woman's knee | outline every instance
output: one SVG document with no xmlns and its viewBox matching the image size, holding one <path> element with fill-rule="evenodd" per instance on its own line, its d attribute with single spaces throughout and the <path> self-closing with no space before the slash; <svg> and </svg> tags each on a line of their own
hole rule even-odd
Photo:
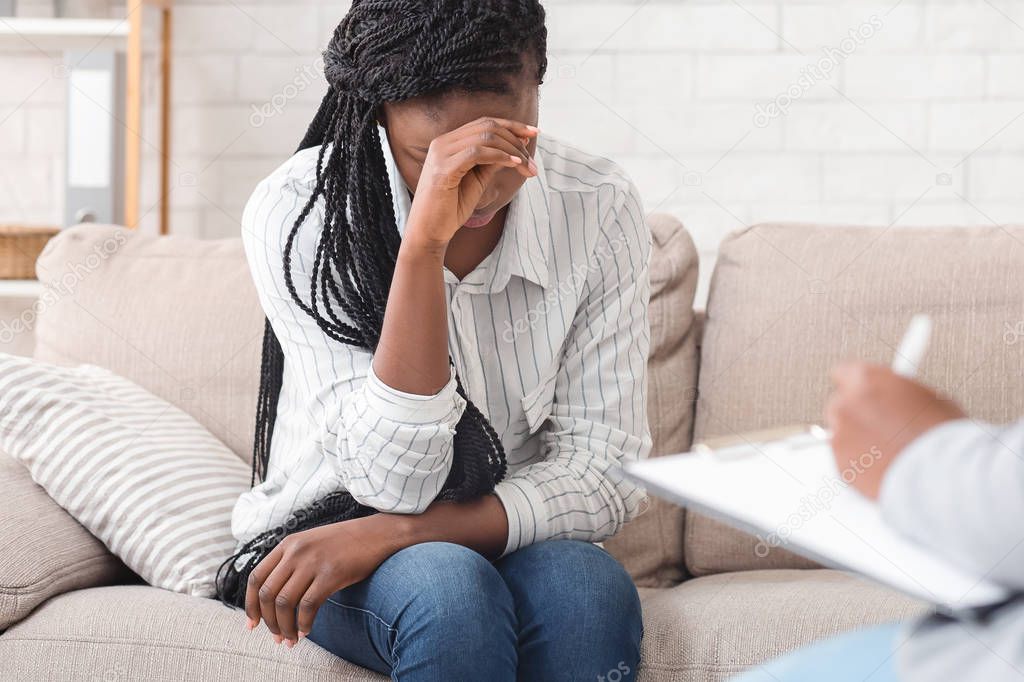
<svg viewBox="0 0 1024 682">
<path fill-rule="evenodd" d="M 619 562 L 606 551 L 592 543 L 574 540 L 550 540 L 523 548 L 499 561 L 499 570 L 515 592 L 516 587 L 535 589 L 541 580 L 555 589 L 572 588 L 580 593 L 591 592 L 622 594 L 628 598 L 636 596 L 636 590 L 631 578 Z M 523 584 L 526 579 L 530 585 Z"/>
<path fill-rule="evenodd" d="M 596 616 L 585 620 L 592 623 L 617 623 L 627 630 L 640 632 L 642 625 L 642 611 L 638 593 L 632 579 L 619 562 L 606 551 L 592 543 L 572 540 L 554 540 L 536 544 L 513 553 L 499 563 L 499 569 L 517 602 L 547 604 L 545 611 L 549 617 L 561 617 L 578 622 L 580 615 L 592 613 Z"/>
<path fill-rule="evenodd" d="M 574 679 L 635 680 L 640 658 L 640 644 L 643 632 L 642 615 L 638 593 L 630 577 L 618 562 L 602 549 L 589 543 L 574 541 L 549 541 L 515 552 L 499 562 L 498 568 L 513 594 L 520 631 L 520 679 L 556 679 L 554 671 L 573 670 Z"/>
<path fill-rule="evenodd" d="M 436 621 L 464 628 L 471 628 L 486 622 L 495 622 L 505 613 L 509 619 L 514 618 L 514 604 L 507 585 L 491 563 L 477 552 L 457 544 L 440 542 L 430 542 L 412 546 L 401 551 L 384 563 L 378 570 L 388 574 L 389 579 L 408 585 L 410 590 L 409 602 L 404 610 L 407 618 L 412 616 L 420 625 Z M 470 638 L 473 633 L 463 633 Z"/>
<path fill-rule="evenodd" d="M 335 594 L 323 621 L 318 616 L 317 644 L 375 670 L 392 669 L 406 674 L 410 669 L 437 671 L 437 679 L 472 679 L 462 668 L 476 664 L 479 651 L 491 651 L 491 662 L 514 671 L 517 653 L 514 603 L 506 585 L 492 564 L 477 553 L 459 545 L 444 543 L 424 543 L 401 550 L 382 563 L 369 579 Z"/>
</svg>

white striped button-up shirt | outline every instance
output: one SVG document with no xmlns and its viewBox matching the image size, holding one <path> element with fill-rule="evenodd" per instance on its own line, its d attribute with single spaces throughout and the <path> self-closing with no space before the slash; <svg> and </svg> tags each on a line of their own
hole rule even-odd
<svg viewBox="0 0 1024 682">
<path fill-rule="evenodd" d="M 541 134 L 536 157 L 539 173 L 525 182 L 510 204 L 503 233 L 495 249 L 461 281 L 445 267 L 449 346 L 454 365 L 451 380 L 436 396 L 402 393 L 384 384 L 372 371 L 371 352 L 334 341 L 293 301 L 285 285 L 282 256 L 286 239 L 314 186 L 319 147 L 297 153 L 258 185 L 244 210 L 242 238 L 259 299 L 284 350 L 284 374 L 266 479 L 238 498 L 231 529 L 239 544 L 285 521 L 290 513 L 341 487 L 363 504 L 394 513 L 422 513 L 438 495 L 452 464 L 454 431 L 466 403 L 455 391 L 456 370 L 469 397 L 494 426 L 508 456 L 508 475 L 495 489 L 507 512 L 509 533 L 505 553 L 550 538 L 569 538 L 598 542 L 613 535 L 645 502 L 645 492 L 616 475 L 615 466 L 648 456 L 652 441 L 646 417 L 650 238 L 637 189 L 620 167 Z M 293 246 L 292 275 L 296 290 L 308 304 L 310 274 L 324 213 L 322 197 L 298 232 Z M 399 231 L 403 230 L 412 200 L 382 134 Z"/>
</svg>

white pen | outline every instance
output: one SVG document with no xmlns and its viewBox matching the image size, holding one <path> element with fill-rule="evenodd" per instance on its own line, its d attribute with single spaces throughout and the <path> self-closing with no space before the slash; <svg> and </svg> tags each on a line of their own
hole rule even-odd
<svg viewBox="0 0 1024 682">
<path fill-rule="evenodd" d="M 929 345 L 932 329 L 932 321 L 929 315 L 923 314 L 918 314 L 913 317 L 907 330 L 896 352 L 892 365 L 893 372 L 902 376 L 909 378 L 915 377 Z"/>
</svg>

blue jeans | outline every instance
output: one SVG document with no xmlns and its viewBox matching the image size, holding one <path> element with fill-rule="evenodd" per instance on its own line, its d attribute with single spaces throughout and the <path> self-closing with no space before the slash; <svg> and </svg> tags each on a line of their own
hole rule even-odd
<svg viewBox="0 0 1024 682">
<path fill-rule="evenodd" d="M 832 682 L 897 682 L 895 653 L 900 644 L 901 624 L 889 624 L 855 631 L 816 643 L 783 656 L 763 666 L 751 670 L 733 679 L 733 682 L 818 682 L 825 680 Z"/>
<path fill-rule="evenodd" d="M 456 544 L 436 542 L 415 545 L 398 552 L 383 563 L 370 578 L 334 593 L 318 612 L 307 638 L 343 659 L 405 681 L 435 681 L 580 680 L 611 682 L 634 680 L 639 662 L 642 622 L 639 596 L 631 579 L 619 563 L 600 547 L 581 541 L 553 540 L 522 548 L 492 563 L 476 552 Z"/>
</svg>

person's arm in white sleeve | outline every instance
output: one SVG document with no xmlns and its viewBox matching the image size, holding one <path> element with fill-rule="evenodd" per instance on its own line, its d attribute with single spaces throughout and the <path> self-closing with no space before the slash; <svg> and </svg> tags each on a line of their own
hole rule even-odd
<svg viewBox="0 0 1024 682">
<path fill-rule="evenodd" d="M 879 500 L 885 519 L 905 534 L 954 562 L 1015 590 L 1024 590 L 1024 421 L 1004 427 L 968 419 L 958 419 L 940 424 L 914 439 L 892 463 L 883 479 Z"/>
<path fill-rule="evenodd" d="M 1007 428 L 970 420 L 958 405 L 938 395 L 935 391 L 884 366 L 867 363 L 844 363 L 831 371 L 835 389 L 826 410 L 826 420 L 832 431 L 832 446 L 838 469 L 857 472 L 849 482 L 866 497 L 878 500 L 884 518 L 902 533 L 954 562 L 1015 589 L 1024 588 L 1024 436 L 1024 421 Z M 871 466 L 859 466 L 865 452 L 873 455 Z"/>
<path fill-rule="evenodd" d="M 646 415 L 647 363 L 650 341 L 648 319 L 650 236 L 636 189 L 631 183 L 628 190 L 619 192 L 601 230 L 588 268 L 583 301 L 578 309 L 556 377 L 551 413 L 542 437 L 545 460 L 525 466 L 497 485 L 496 493 L 507 510 L 509 531 L 505 555 L 523 546 L 550 539 L 564 538 L 598 542 L 613 536 L 624 523 L 635 516 L 647 493 L 616 474 L 617 466 L 648 456 L 652 444 Z"/>
<path fill-rule="evenodd" d="M 296 390 L 305 391 L 311 419 L 318 425 L 317 437 L 326 456 L 331 458 L 342 481 L 357 501 L 382 511 L 409 514 L 421 513 L 431 504 L 443 486 L 452 465 L 454 429 L 466 404 L 456 392 L 453 371 L 447 382 L 435 395 L 418 395 L 397 390 L 382 382 L 372 370 L 372 353 L 334 339 L 297 304 L 286 287 L 283 257 L 286 239 L 312 191 L 315 176 L 299 177 L 279 172 L 259 184 L 244 210 L 242 235 L 247 259 L 264 309 L 284 352 L 287 373 L 296 378 Z M 321 198 L 297 233 L 292 247 L 290 272 L 296 292 L 308 307 L 314 255 L 324 214 Z"/>
</svg>

